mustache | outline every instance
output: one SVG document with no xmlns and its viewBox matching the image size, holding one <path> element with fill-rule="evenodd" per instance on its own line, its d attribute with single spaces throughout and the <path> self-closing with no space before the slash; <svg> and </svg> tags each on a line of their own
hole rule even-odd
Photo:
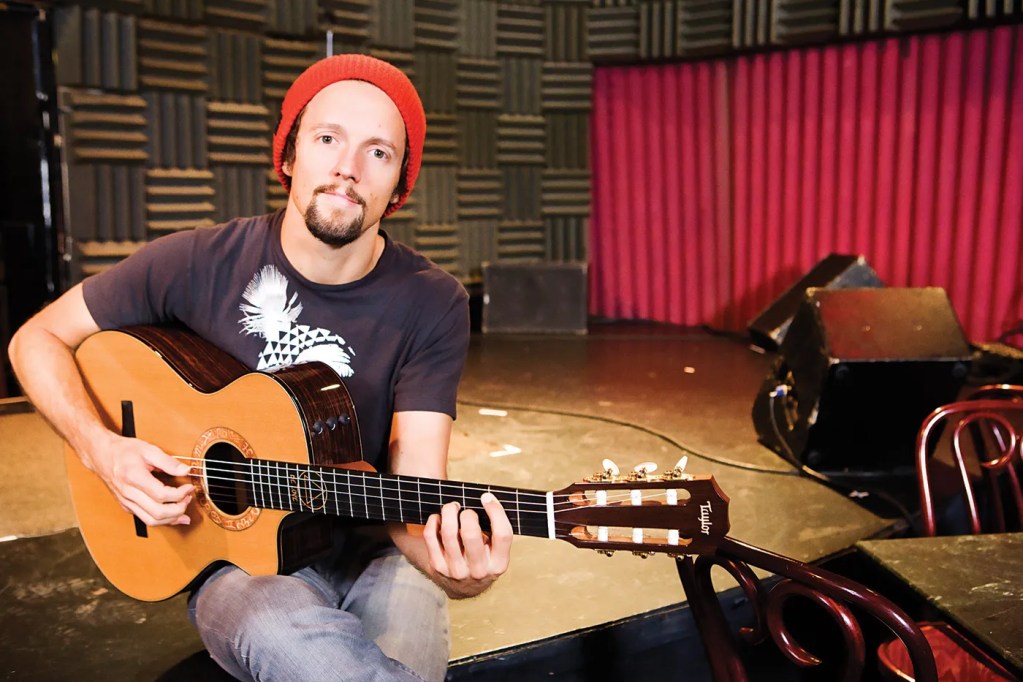
<svg viewBox="0 0 1023 682">
<path fill-rule="evenodd" d="M 364 208 L 366 204 L 364 199 L 355 191 L 353 187 L 349 186 L 343 191 L 336 185 L 322 185 L 315 188 L 313 194 L 328 193 L 343 194 L 352 201 L 357 203 Z"/>
</svg>

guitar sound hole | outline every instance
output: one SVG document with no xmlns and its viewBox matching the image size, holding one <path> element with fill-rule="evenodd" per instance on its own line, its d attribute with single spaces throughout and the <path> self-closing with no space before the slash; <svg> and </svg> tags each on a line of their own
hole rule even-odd
<svg viewBox="0 0 1023 682">
<path fill-rule="evenodd" d="M 219 442 L 210 447 L 205 456 L 206 484 L 206 492 L 212 504 L 225 514 L 234 516 L 242 514 L 251 505 L 251 464 L 231 443 Z"/>
</svg>

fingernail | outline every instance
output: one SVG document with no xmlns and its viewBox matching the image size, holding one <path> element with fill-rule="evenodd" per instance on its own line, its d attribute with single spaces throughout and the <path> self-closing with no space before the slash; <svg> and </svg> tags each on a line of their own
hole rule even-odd
<svg viewBox="0 0 1023 682">
<path fill-rule="evenodd" d="M 481 497 L 481 501 L 485 504 L 496 501 L 496 497 L 490 492 L 485 492 Z"/>
</svg>

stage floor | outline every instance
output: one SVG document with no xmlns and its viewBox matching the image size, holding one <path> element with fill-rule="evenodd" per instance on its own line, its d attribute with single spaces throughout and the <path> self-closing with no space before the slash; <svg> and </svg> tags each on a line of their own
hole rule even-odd
<svg viewBox="0 0 1023 682">
<path fill-rule="evenodd" d="M 452 444 L 450 474 L 454 479 L 546 490 L 559 489 L 597 471 L 605 457 L 614 460 L 623 471 L 648 460 L 667 470 L 686 454 L 689 474 L 712 474 L 730 500 L 732 537 L 805 561 L 817 561 L 851 547 L 857 540 L 886 535 L 894 519 L 872 513 L 843 495 L 799 475 L 788 463 L 758 443 L 749 411 L 772 358 L 752 349 L 745 340 L 655 325 L 595 326 L 586 336 L 479 335 L 473 337 Z M 224 679 L 210 667 L 185 616 L 183 596 L 157 604 L 133 602 L 110 587 L 93 567 L 77 533 L 64 480 L 61 444 L 37 415 L 30 413 L 0 415 L 0 498 L 0 560 L 5 582 L 0 594 L 0 669 L 7 679 Z M 451 679 L 701 679 L 705 669 L 672 560 L 659 555 L 643 560 L 623 551 L 610 558 L 557 541 L 517 537 L 509 573 L 480 598 L 451 603 L 453 641 Z"/>
</svg>

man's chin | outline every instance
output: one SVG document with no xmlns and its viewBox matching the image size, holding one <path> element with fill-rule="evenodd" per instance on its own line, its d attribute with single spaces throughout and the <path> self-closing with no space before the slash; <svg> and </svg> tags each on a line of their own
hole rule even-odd
<svg viewBox="0 0 1023 682">
<path fill-rule="evenodd" d="M 355 241 L 366 232 L 360 220 L 357 225 L 352 223 L 341 225 L 336 224 L 326 225 L 318 223 L 311 223 L 307 222 L 307 226 L 311 234 L 325 244 L 339 248 L 347 245 Z"/>
</svg>

